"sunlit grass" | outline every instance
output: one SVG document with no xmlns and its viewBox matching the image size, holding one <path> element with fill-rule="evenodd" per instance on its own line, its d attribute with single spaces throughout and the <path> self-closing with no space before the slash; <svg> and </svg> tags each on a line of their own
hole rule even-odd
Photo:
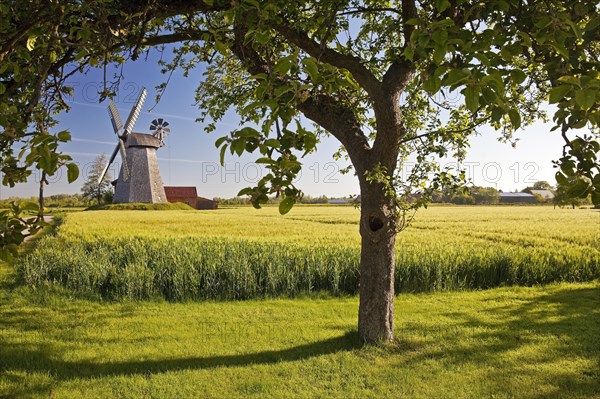
<svg viewBox="0 0 600 399">
<path fill-rule="evenodd" d="M 316 206 L 300 206 L 284 217 L 272 206 L 258 211 L 247 207 L 198 212 L 190 211 L 163 211 L 159 212 L 117 211 L 81 212 L 67 215 L 56 236 L 44 240 L 37 250 L 19 265 L 24 282 L 32 286 L 59 283 L 77 292 L 98 294 L 103 298 L 146 299 L 159 296 L 170 300 L 205 299 L 242 299 L 301 295 L 311 292 L 325 291 L 335 294 L 354 294 L 358 291 L 360 238 L 358 234 L 358 210 L 350 207 Z M 487 288 L 508 285 L 530 285 L 564 281 L 572 282 L 589 281 L 600 277 L 600 259 L 599 240 L 600 212 L 588 210 L 565 210 L 541 207 L 434 207 L 419 212 L 414 224 L 398 236 L 397 254 L 396 289 L 400 292 Z"/>
<path fill-rule="evenodd" d="M 143 397 L 166 398 L 283 398 L 404 398 L 593 398 L 600 390 L 598 360 L 600 353 L 597 338 L 600 333 L 600 285 L 596 283 L 555 285 L 542 288 L 504 288 L 487 291 L 402 295 L 396 299 L 396 343 L 383 347 L 361 348 L 355 332 L 358 298 L 338 298 L 196 303 L 137 302 L 105 303 L 72 298 L 62 290 L 0 289 L 0 397 L 29 398 L 139 398 Z"/>
</svg>

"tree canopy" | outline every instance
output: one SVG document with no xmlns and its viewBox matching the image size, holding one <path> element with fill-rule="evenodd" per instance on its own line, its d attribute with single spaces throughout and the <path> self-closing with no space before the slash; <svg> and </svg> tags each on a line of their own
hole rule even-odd
<svg viewBox="0 0 600 399">
<path fill-rule="evenodd" d="M 222 155 L 254 152 L 270 172 L 254 186 L 241 190 L 259 207 L 272 193 L 282 197 L 279 210 L 285 214 L 303 194 L 292 183 L 301 166 L 301 156 L 317 149 L 319 134 L 332 134 L 342 145 L 339 155 L 350 159 L 361 187 L 361 307 L 358 328 L 364 340 L 391 339 L 393 326 L 393 250 L 395 234 L 407 224 L 406 211 L 427 203 L 432 190 L 460 185 L 464 171 L 439 168 L 435 160 L 445 156 L 463 160 L 471 137 L 481 125 L 495 127 L 501 140 L 511 141 L 513 133 L 539 119 L 550 118 L 565 142 L 556 177 L 572 197 L 592 196 L 594 203 L 600 203 L 600 178 L 598 130 L 600 123 L 600 15 L 598 3 L 582 1 L 534 0 L 453 0 L 341 1 L 257 0 L 151 1 L 55 1 L 1 2 L 0 33 L 3 38 L 0 52 L 0 148 L 5 185 L 24 180 L 31 164 L 52 174 L 61 163 L 69 162 L 54 144 L 68 140 L 68 133 L 47 134 L 55 114 L 69 107 L 62 97 L 70 91 L 65 79 L 90 68 L 103 68 L 106 77 L 102 98 L 113 95 L 119 84 L 106 74 L 111 65 L 138 58 L 146 50 L 167 45 L 174 53 L 160 62 L 165 73 L 179 68 L 187 73 L 201 62 L 207 69 L 196 93 L 202 119 L 207 121 L 209 132 L 231 107 L 242 117 L 242 126 L 216 141 Z M 26 166 L 18 163 L 25 155 L 15 152 L 21 146 L 28 158 Z M 405 169 L 407 159 L 416 159 L 416 167 Z M 385 294 L 378 298 L 368 293 L 377 291 Z M 552 104 L 546 113 L 543 103 Z"/>
</svg>

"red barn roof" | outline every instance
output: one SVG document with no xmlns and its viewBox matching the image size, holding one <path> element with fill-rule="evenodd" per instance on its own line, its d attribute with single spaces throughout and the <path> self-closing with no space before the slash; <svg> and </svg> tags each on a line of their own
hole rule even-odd
<svg viewBox="0 0 600 399">
<path fill-rule="evenodd" d="M 197 192 L 196 187 L 180 186 L 179 187 L 175 186 L 164 186 L 166 197 L 197 197 Z"/>
</svg>

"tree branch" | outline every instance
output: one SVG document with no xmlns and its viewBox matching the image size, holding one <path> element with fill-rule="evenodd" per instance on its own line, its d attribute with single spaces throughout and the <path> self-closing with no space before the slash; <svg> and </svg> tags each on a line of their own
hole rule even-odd
<svg viewBox="0 0 600 399">
<path fill-rule="evenodd" d="M 489 120 L 489 118 L 483 118 L 478 121 L 465 128 L 445 131 L 444 133 L 463 133 L 476 128 Z M 400 141 L 400 145 L 414 140 L 421 139 L 427 137 L 431 135 L 442 133 L 442 130 L 437 130 L 428 132 L 412 137 L 407 138 Z"/>
<path fill-rule="evenodd" d="M 323 46 L 311 38 L 304 32 L 283 23 L 275 23 L 273 26 L 281 35 L 319 61 L 327 63 L 336 67 L 348 70 L 361 87 L 373 98 L 379 96 L 381 91 L 381 83 L 370 70 L 363 65 L 357 57 L 340 53 L 328 47 Z"/>
<path fill-rule="evenodd" d="M 403 30 L 405 47 L 410 42 L 410 38 L 414 30 L 414 25 L 406 23 L 411 19 L 417 18 L 418 14 L 416 6 L 414 0 L 402 0 L 402 12 Z"/>
<path fill-rule="evenodd" d="M 390 93 L 394 95 L 398 94 L 403 91 L 414 70 L 414 64 L 405 59 L 402 59 L 400 54 L 397 54 L 398 59 L 390 65 L 383 78 L 383 87 Z M 417 9 L 414 0 L 402 0 L 402 17 L 404 40 L 404 47 L 410 45 L 410 37 L 414 29 L 414 25 L 408 23 L 409 20 L 418 17 Z"/>
<path fill-rule="evenodd" d="M 356 169 L 362 172 L 365 161 L 365 152 L 370 150 L 368 140 L 361 130 L 360 125 L 351 109 L 342 106 L 329 96 L 323 94 L 310 96 L 304 101 L 296 106 L 307 117 L 331 133 L 346 148 Z M 234 43 L 232 51 L 242 63 L 250 74 L 269 73 L 270 67 L 257 51 L 244 41 L 247 29 L 243 24 L 237 24 L 234 30 Z"/>
<path fill-rule="evenodd" d="M 333 99 L 329 96 L 325 95 L 319 95 L 310 97 L 302 103 L 298 104 L 298 107 L 305 116 L 331 133 L 346 148 L 354 166 L 359 173 L 364 172 L 366 159 L 365 154 L 371 150 L 369 143 L 351 109 L 347 107 L 341 106 Z"/>
<path fill-rule="evenodd" d="M 200 40 L 204 38 L 206 34 L 210 34 L 210 31 L 200 30 L 196 30 L 194 31 L 181 31 L 169 34 L 159 35 L 146 37 L 141 40 L 141 45 L 146 45 L 151 46 L 174 43 L 185 41 Z"/>
</svg>

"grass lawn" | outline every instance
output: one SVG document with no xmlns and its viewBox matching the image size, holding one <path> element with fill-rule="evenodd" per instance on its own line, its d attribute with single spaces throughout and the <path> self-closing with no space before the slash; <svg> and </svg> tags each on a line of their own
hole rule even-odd
<svg viewBox="0 0 600 399">
<path fill-rule="evenodd" d="M 396 343 L 390 346 L 361 348 L 356 333 L 358 299 L 354 297 L 286 299 L 260 301 L 171 303 L 158 301 L 105 303 L 72 297 L 68 291 L 57 287 L 32 289 L 17 284 L 12 266 L 3 265 L 0 271 L 0 398 L 210 398 L 214 397 L 303 398 L 596 398 L 600 397 L 600 345 L 600 282 L 529 288 L 512 287 L 482 291 L 400 295 L 396 301 Z"/>
</svg>

